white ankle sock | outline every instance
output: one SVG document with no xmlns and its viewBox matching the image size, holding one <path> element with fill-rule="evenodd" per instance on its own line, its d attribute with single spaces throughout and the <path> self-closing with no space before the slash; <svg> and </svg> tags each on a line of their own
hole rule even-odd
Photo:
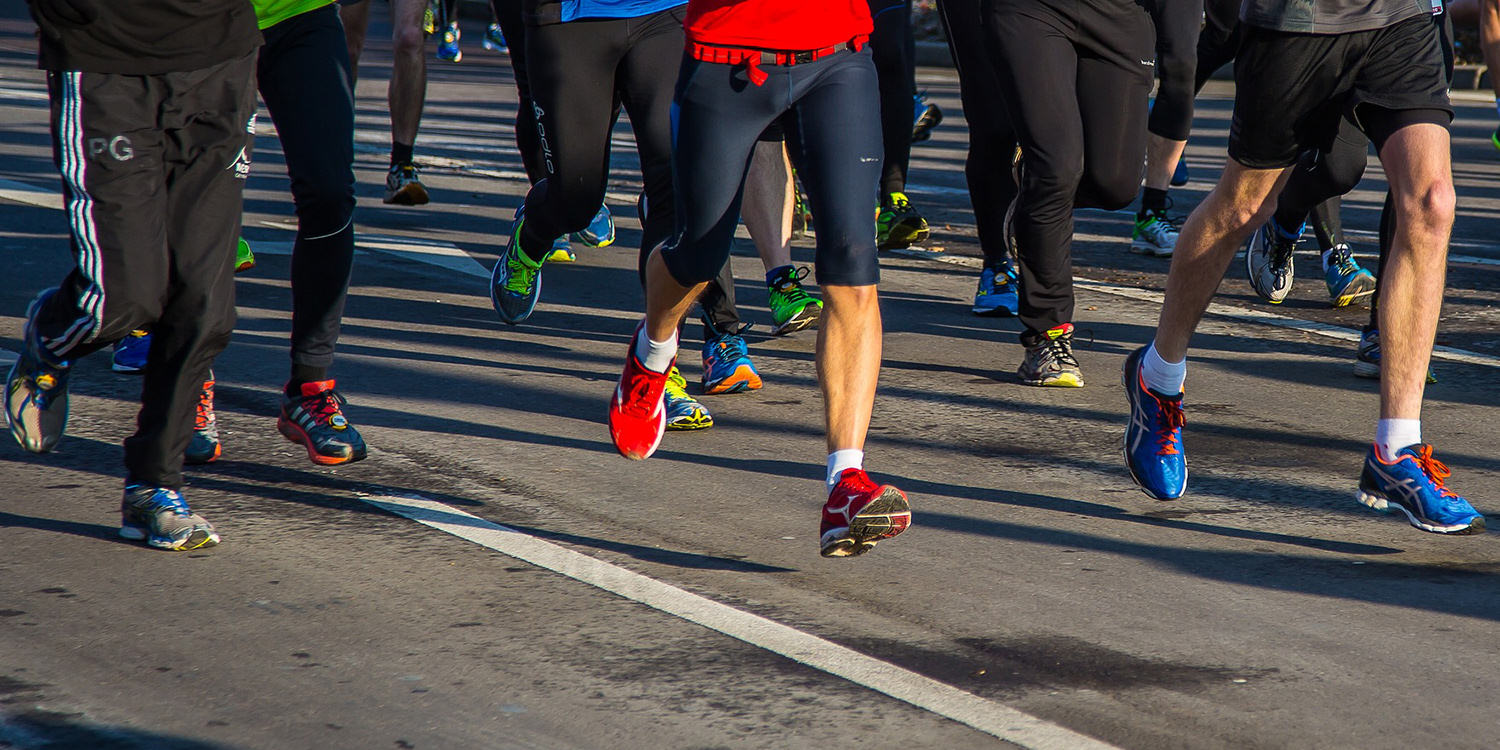
<svg viewBox="0 0 1500 750">
<path fill-rule="evenodd" d="M 1144 381 L 1149 389 L 1163 396 L 1174 396 L 1182 393 L 1186 374 L 1186 360 L 1174 363 L 1165 361 L 1158 353 L 1153 343 L 1148 348 L 1141 360 L 1141 373 Z"/>
<path fill-rule="evenodd" d="M 827 489 L 831 490 L 837 482 L 839 475 L 845 470 L 862 468 L 864 451 L 856 449 L 844 449 L 832 452 L 828 456 L 826 481 Z"/>
<path fill-rule="evenodd" d="M 1397 452 L 1409 446 L 1421 443 L 1421 419 L 1379 419 L 1377 425 L 1375 443 L 1384 459 L 1389 460 L 1393 459 Z"/>
<path fill-rule="evenodd" d="M 668 342 L 657 342 L 650 339 L 642 325 L 636 338 L 634 351 L 636 357 L 648 371 L 660 373 L 667 372 L 672 365 L 678 350 L 678 338 L 674 335 Z"/>
</svg>

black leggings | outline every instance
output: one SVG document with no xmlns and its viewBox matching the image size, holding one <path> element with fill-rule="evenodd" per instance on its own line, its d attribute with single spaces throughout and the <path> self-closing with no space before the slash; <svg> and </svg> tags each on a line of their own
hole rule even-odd
<svg viewBox="0 0 1500 750">
<path fill-rule="evenodd" d="M 1001 99 L 995 95 L 999 85 L 993 56 L 989 50 L 982 25 L 981 0 L 940 0 L 937 5 L 959 76 L 962 107 L 969 130 L 969 145 L 965 168 L 966 179 L 974 212 L 978 238 L 987 264 L 996 265 L 1008 255 L 1003 235 L 1004 216 L 1017 191 L 1011 172 L 1011 162 L 1017 141 Z"/>
<path fill-rule="evenodd" d="M 514 126 L 515 139 L 530 183 L 534 184 L 547 175 L 545 169 L 532 101 L 526 61 L 526 27 L 522 20 L 522 0 L 491 0 L 491 7 L 506 41 L 518 95 L 518 103 Z"/>
<path fill-rule="evenodd" d="M 1169 140 L 1186 141 L 1190 133 L 1194 110 L 1195 80 L 1200 22 L 1204 6 L 1199 0 L 1155 0 L 1152 13 L 1156 36 L 1156 72 L 1159 84 L 1148 122 L 1148 132 Z"/>
<path fill-rule="evenodd" d="M 895 192 L 904 192 L 909 168 L 914 107 L 913 98 L 916 89 L 914 36 L 911 24 L 911 0 L 868 0 L 874 25 L 869 41 L 878 78 L 880 106 L 880 120 L 884 149 L 883 165 L 879 189 L 881 196 Z"/>
<path fill-rule="evenodd" d="M 877 122 L 876 75 L 869 51 L 842 51 L 807 64 L 761 67 L 769 78 L 760 86 L 749 82 L 745 66 L 702 62 L 685 57 L 677 83 L 678 125 L 674 165 L 678 204 L 676 238 L 661 251 L 668 270 L 677 282 L 687 287 L 713 279 L 726 262 L 739 216 L 745 175 L 753 148 L 763 131 L 789 109 L 796 111 L 796 140 L 804 149 L 799 171 L 818 224 L 815 266 L 818 283 L 855 286 L 876 284 L 879 274 L 870 197 L 878 182 L 881 144 Z"/>
<path fill-rule="evenodd" d="M 342 26 L 334 5 L 295 16 L 263 30 L 265 42 L 258 59 L 258 87 L 276 126 L 285 157 L 299 224 L 291 259 L 292 313 L 291 357 L 293 364 L 322 371 L 331 366 L 340 328 L 354 256 L 352 216 L 355 205 L 353 161 L 354 103 L 349 59 Z"/>
<path fill-rule="evenodd" d="M 990 0 L 986 19 L 990 45 L 998 57 L 999 90 L 1024 153 L 1020 198 L 1014 224 L 1022 277 L 1019 317 L 1025 328 L 1021 340 L 1029 342 L 1046 329 L 1071 321 L 1074 304 L 1071 258 L 1074 207 L 1122 208 L 1133 200 L 1142 178 L 1146 133 L 1147 103 L 1152 81 L 1150 61 L 1154 54 L 1152 21 L 1143 8 L 1125 0 L 1058 6 L 1035 0 Z"/>
</svg>

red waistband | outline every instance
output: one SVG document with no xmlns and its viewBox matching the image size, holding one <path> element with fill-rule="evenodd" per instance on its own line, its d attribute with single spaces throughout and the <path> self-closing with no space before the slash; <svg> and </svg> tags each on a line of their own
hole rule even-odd
<svg viewBox="0 0 1500 750">
<path fill-rule="evenodd" d="M 809 63 L 847 49 L 856 52 L 862 49 L 869 37 L 861 35 L 842 44 L 814 50 L 796 51 L 776 51 L 731 47 L 689 42 L 686 46 L 687 53 L 694 59 L 704 62 L 735 65 L 745 64 L 750 81 L 757 86 L 762 85 L 769 77 L 760 67 L 764 65 L 779 65 L 788 66 Z"/>
</svg>

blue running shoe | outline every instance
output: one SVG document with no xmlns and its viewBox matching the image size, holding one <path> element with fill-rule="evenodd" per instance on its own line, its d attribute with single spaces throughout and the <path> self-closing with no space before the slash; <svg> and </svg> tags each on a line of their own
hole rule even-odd
<svg viewBox="0 0 1500 750">
<path fill-rule="evenodd" d="M 1168 397 L 1147 389 L 1140 373 L 1141 361 L 1146 349 L 1142 347 L 1131 353 L 1124 363 L 1122 380 L 1130 406 L 1130 421 L 1125 432 L 1124 453 L 1127 465 L 1134 480 L 1145 493 L 1159 501 L 1180 498 L 1185 492 L 1187 469 L 1181 432 L 1185 422 L 1181 395 Z"/>
<path fill-rule="evenodd" d="M 115 343 L 113 349 L 111 369 L 116 372 L 131 374 L 141 374 L 145 369 L 150 347 L 151 337 L 149 331 L 138 329 L 129 333 L 127 337 Z"/>
<path fill-rule="evenodd" d="M 1190 180 L 1190 172 L 1186 162 L 1185 158 L 1180 158 L 1169 182 L 1170 185 L 1179 187 L 1187 184 Z"/>
<path fill-rule="evenodd" d="M 943 114 L 940 108 L 935 104 L 928 103 L 926 99 L 926 91 L 914 94 L 914 103 L 912 143 L 919 143 L 929 139 L 934 128 L 942 122 Z"/>
<path fill-rule="evenodd" d="M 705 429 L 713 426 L 713 418 L 709 410 L 688 393 L 686 380 L 674 364 L 668 374 L 668 379 L 663 391 L 663 405 L 666 421 L 665 430 L 686 431 Z"/>
<path fill-rule="evenodd" d="M 1016 272 L 1008 260 L 1004 260 L 997 266 L 986 265 L 982 270 L 972 308 L 972 313 L 981 316 L 1009 317 L 1018 315 L 1019 298 L 1016 285 L 1018 280 Z"/>
<path fill-rule="evenodd" d="M 1362 300 L 1367 300 L 1374 294 L 1377 282 L 1375 276 L 1356 262 L 1348 245 L 1341 243 L 1334 246 L 1330 251 L 1325 277 L 1331 305 L 1335 307 L 1343 307 Z"/>
<path fill-rule="evenodd" d="M 64 434 L 69 414 L 68 379 L 71 363 L 57 361 L 42 349 L 35 327 L 35 318 L 45 301 L 58 290 L 54 288 L 43 291 L 29 306 L 23 334 L 23 350 L 8 373 L 4 397 L 5 411 L 10 433 L 26 451 L 43 454 L 53 449 Z"/>
<path fill-rule="evenodd" d="M 442 38 L 437 48 L 436 59 L 458 63 L 462 61 L 462 52 L 460 47 L 461 33 L 457 22 L 451 22 L 443 31 Z"/>
<path fill-rule="evenodd" d="M 150 547 L 181 552 L 216 545 L 221 539 L 207 520 L 192 512 L 182 495 L 172 489 L 136 484 L 126 486 L 121 508 L 122 520 L 119 535 L 127 539 L 146 542 Z"/>
<path fill-rule="evenodd" d="M 1374 444 L 1366 457 L 1356 497 L 1360 503 L 1373 509 L 1387 511 L 1394 508 L 1403 512 L 1413 526 L 1425 531 L 1446 534 L 1472 534 L 1485 530 L 1485 518 L 1474 509 L 1466 499 L 1445 487 L 1444 482 L 1452 474 L 1447 466 L 1432 457 L 1433 447 L 1428 444 L 1407 446 L 1397 453 L 1394 461 L 1386 462 Z"/>
<path fill-rule="evenodd" d="M 501 52 L 508 52 L 508 45 L 505 39 L 502 31 L 500 25 L 496 23 L 488 26 L 482 41 L 483 48 L 490 51 Z"/>
<path fill-rule="evenodd" d="M 1367 326 L 1363 329 L 1357 348 L 1353 371 L 1356 377 L 1378 380 L 1381 376 L 1381 353 L 1380 334 L 1378 328 Z M 1434 384 L 1438 381 L 1430 366 L 1426 376 L 1426 384 Z"/>
<path fill-rule="evenodd" d="M 570 240 L 566 237 L 560 237 L 554 241 L 552 248 L 549 252 L 546 259 L 547 262 L 559 262 L 570 263 L 576 261 L 576 256 L 572 250 Z"/>
<path fill-rule="evenodd" d="M 585 229 L 574 234 L 577 240 L 590 247 L 607 247 L 614 243 L 616 237 L 614 224 L 608 207 L 602 203 L 598 211 Z"/>
<path fill-rule="evenodd" d="M 701 384 L 703 393 L 712 395 L 734 393 L 746 390 L 756 390 L 762 388 L 762 381 L 748 355 L 748 349 L 743 337 L 733 333 L 723 333 L 705 342 L 703 350 L 703 371 Z"/>
<path fill-rule="evenodd" d="M 493 305 L 502 321 L 514 325 L 524 321 L 531 315 L 539 298 L 541 283 L 541 269 L 544 262 L 534 261 L 522 251 L 520 244 L 521 231 L 524 224 L 524 204 L 517 210 L 510 241 L 492 271 L 490 292 Z"/>
</svg>

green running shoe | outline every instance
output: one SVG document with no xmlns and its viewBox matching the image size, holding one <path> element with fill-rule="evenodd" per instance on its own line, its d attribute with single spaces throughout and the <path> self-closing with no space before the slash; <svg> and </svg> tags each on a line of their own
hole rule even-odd
<svg viewBox="0 0 1500 750">
<path fill-rule="evenodd" d="M 769 284 L 769 305 L 773 315 L 774 324 L 771 333 L 775 337 L 789 334 L 816 324 L 820 317 L 823 305 L 820 299 L 804 290 L 800 283 L 810 272 L 806 266 L 799 268 L 789 265 L 779 268 Z"/>
<path fill-rule="evenodd" d="M 709 411 L 686 391 L 687 383 L 675 364 L 668 373 L 668 379 L 664 389 L 664 408 L 666 412 L 666 430 L 684 431 L 704 429 L 713 426 L 713 419 Z"/>
<path fill-rule="evenodd" d="M 895 192 L 888 195 L 882 200 L 876 223 L 877 248 L 882 250 L 907 248 L 926 239 L 930 232 L 927 222 L 913 209 L 904 193 Z"/>
<path fill-rule="evenodd" d="M 492 302 L 501 320 L 508 324 L 515 325 L 527 319 L 532 313 L 539 298 L 541 283 L 540 271 L 544 262 L 533 261 L 522 249 L 520 243 L 521 232 L 524 222 L 524 204 L 517 212 L 510 242 L 502 253 L 492 272 L 491 285 Z"/>
<path fill-rule="evenodd" d="M 241 236 L 237 243 L 235 272 L 238 273 L 246 271 L 254 267 L 256 263 L 255 257 L 248 242 Z"/>
</svg>

